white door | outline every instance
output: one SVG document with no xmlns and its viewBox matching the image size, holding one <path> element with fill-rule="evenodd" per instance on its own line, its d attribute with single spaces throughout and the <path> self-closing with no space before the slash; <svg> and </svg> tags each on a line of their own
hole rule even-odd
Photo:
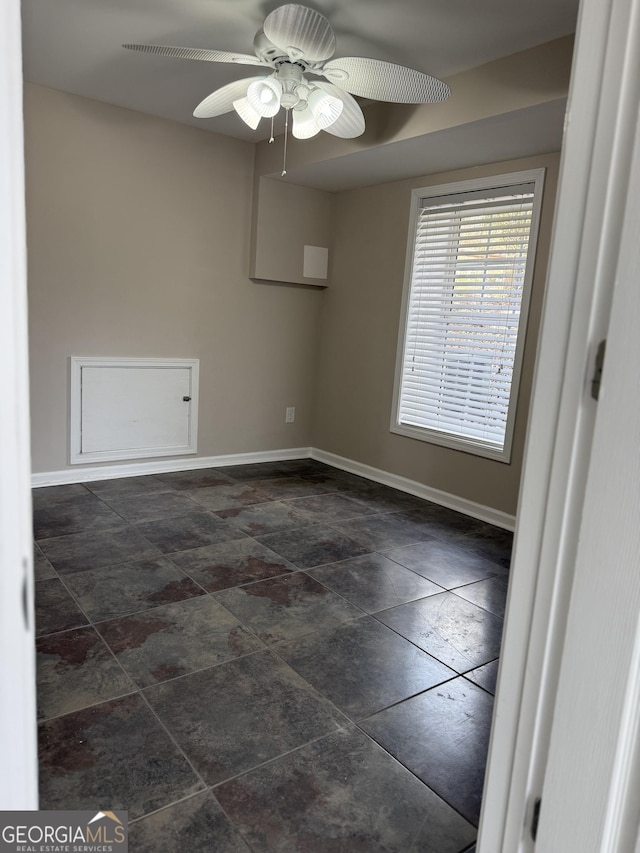
<svg viewBox="0 0 640 853">
<path fill-rule="evenodd" d="M 36 714 L 35 698 L 33 596 L 29 440 L 24 195 L 20 13 L 20 0 L 5 0 L 0 5 L 0 361 L 3 377 L 0 425 L 0 646 L 3 684 L 0 690 L 0 809 L 37 809 Z"/>
</svg>

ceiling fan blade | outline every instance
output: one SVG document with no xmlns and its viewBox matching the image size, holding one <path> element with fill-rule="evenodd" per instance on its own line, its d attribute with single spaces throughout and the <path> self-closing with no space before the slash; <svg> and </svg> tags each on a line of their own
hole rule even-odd
<svg viewBox="0 0 640 853">
<path fill-rule="evenodd" d="M 431 76 L 416 70 L 388 62 L 360 57 L 347 57 L 334 60 L 325 64 L 321 73 L 330 81 L 354 95 L 375 100 L 402 103 L 429 103 L 444 100 L 450 96 L 450 90 L 447 84 Z"/>
<path fill-rule="evenodd" d="M 335 50 L 335 36 L 329 21 L 317 11 L 297 4 L 286 4 L 276 9 L 267 16 L 263 26 L 264 34 L 276 46 L 286 52 L 291 60 L 303 59 L 310 62 L 324 61 L 332 56 Z"/>
<path fill-rule="evenodd" d="M 316 81 L 313 85 L 340 99 L 343 104 L 343 109 L 337 120 L 323 130 L 329 133 L 342 138 L 354 138 L 361 135 L 365 129 L 365 121 L 362 110 L 357 102 L 351 95 L 334 84 L 322 81 Z"/>
<path fill-rule="evenodd" d="M 222 87 L 215 91 L 202 101 L 195 109 L 193 115 L 197 118 L 212 118 L 230 111 L 234 109 L 234 102 L 245 97 L 249 86 L 254 81 L 264 79 L 264 76 L 257 76 L 234 81 Z"/>
<path fill-rule="evenodd" d="M 215 50 L 197 48 L 177 47 L 162 45 L 136 44 L 123 44 L 122 47 L 130 50 L 159 55 L 196 60 L 215 62 L 234 63 L 248 65 L 265 65 L 258 57 L 246 54 Z"/>
</svg>

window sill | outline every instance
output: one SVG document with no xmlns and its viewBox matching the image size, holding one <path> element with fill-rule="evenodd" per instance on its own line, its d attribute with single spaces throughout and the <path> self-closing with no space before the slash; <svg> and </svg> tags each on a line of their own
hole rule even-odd
<svg viewBox="0 0 640 853">
<path fill-rule="evenodd" d="M 451 449 L 490 459 L 502 463 L 509 464 L 511 460 L 511 447 L 506 445 L 502 449 L 471 439 L 467 439 L 444 432 L 406 425 L 393 422 L 389 430 L 395 434 Z"/>
</svg>

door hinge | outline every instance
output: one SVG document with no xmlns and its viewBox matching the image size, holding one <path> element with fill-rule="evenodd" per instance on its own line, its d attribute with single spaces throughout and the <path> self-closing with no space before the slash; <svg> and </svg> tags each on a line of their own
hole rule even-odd
<svg viewBox="0 0 640 853">
<path fill-rule="evenodd" d="M 538 828 L 541 804 L 541 798 L 539 797 L 534 800 L 533 808 L 530 831 L 531 837 L 534 842 L 536 841 Z"/>
<path fill-rule="evenodd" d="M 596 402 L 599 398 L 599 397 L 606 345 L 606 340 L 602 340 L 598 345 L 595 358 L 595 362 L 594 373 L 591 382 L 591 395 Z"/>
</svg>

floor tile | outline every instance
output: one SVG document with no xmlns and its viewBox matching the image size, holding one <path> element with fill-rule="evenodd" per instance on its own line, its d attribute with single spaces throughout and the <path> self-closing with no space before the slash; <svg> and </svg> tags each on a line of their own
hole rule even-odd
<svg viewBox="0 0 640 853">
<path fill-rule="evenodd" d="M 249 849 L 224 813 L 212 794 L 208 793 L 200 793 L 185 800 L 132 823 L 129 828 L 129 847 L 133 853 L 166 853 L 208 851 L 215 853 L 251 853 Z"/>
<path fill-rule="evenodd" d="M 428 580 L 379 554 L 374 553 L 315 569 L 309 570 L 309 574 L 334 591 L 365 611 L 371 613 L 426 596 L 442 592 L 442 588 Z"/>
<path fill-rule="evenodd" d="M 215 512 L 262 503 L 268 500 L 266 496 L 249 484 L 233 482 L 190 490 L 189 494 L 196 503 L 204 510 Z"/>
<path fill-rule="evenodd" d="M 251 582 L 281 575 L 296 570 L 295 566 L 277 554 L 251 538 L 246 538 L 233 541 L 175 553 L 170 556 L 172 561 L 209 592 L 213 592 Z"/>
<path fill-rule="evenodd" d="M 313 517 L 308 513 L 298 510 L 283 502 L 273 501 L 239 508 L 224 510 L 217 512 L 218 517 L 224 520 L 233 527 L 238 529 L 251 536 L 257 536 L 269 533 L 296 529 L 314 523 Z"/>
<path fill-rule="evenodd" d="M 416 545 L 385 551 L 385 556 L 445 588 L 450 589 L 490 577 L 505 574 L 505 569 L 495 563 L 491 562 L 456 543 L 433 539 Z"/>
<path fill-rule="evenodd" d="M 450 679 L 455 677 L 456 673 L 373 619 L 365 617 L 357 622 L 332 629 L 322 630 L 299 639 L 278 645 L 277 653 L 322 694 L 353 719 L 359 719 Z"/>
<path fill-rule="evenodd" d="M 456 541 L 469 534 L 481 524 L 477 520 L 455 510 L 424 500 L 420 505 L 411 510 L 409 515 L 416 520 L 420 520 L 433 535 L 446 540 Z"/>
<path fill-rule="evenodd" d="M 505 614 L 508 585 L 508 578 L 504 576 L 498 576 L 459 587 L 454 590 L 455 594 L 502 618 Z"/>
<path fill-rule="evenodd" d="M 204 591 L 166 558 L 158 557 L 153 559 L 138 561 L 86 572 L 80 572 L 65 576 L 65 580 L 85 611 L 94 622 L 118 617 L 160 605 L 203 595 Z"/>
<path fill-rule="evenodd" d="M 332 493 L 285 501 L 288 505 L 297 510 L 311 514 L 313 523 L 325 524 L 370 514 L 374 511 L 372 507 L 358 500 L 339 493 Z"/>
<path fill-rule="evenodd" d="M 87 493 L 63 499 L 59 499 L 40 506 L 34 506 L 33 517 L 34 539 L 39 540 L 71 534 L 90 531 L 95 532 L 107 530 L 122 526 L 122 518 L 104 503 L 92 494 Z"/>
<path fill-rule="evenodd" d="M 159 607 L 116 620 L 99 623 L 98 630 L 121 664 L 137 685 L 143 687 L 214 665 L 263 648 L 262 644 L 237 622 L 234 617 L 208 595 Z"/>
<path fill-rule="evenodd" d="M 202 783 L 154 717 L 139 694 L 117 699 L 41 723 L 40 728 L 40 808 L 45 810 L 68 809 L 95 809 L 97 803 L 101 808 L 128 809 L 130 819 L 146 814 L 168 803 L 202 789 Z"/>
<path fill-rule="evenodd" d="M 207 512 L 197 512 L 186 515 L 149 522 L 137 525 L 138 530 L 163 553 L 170 553 L 176 551 L 191 549 L 210 544 L 224 542 L 244 537 L 244 534 Z"/>
<path fill-rule="evenodd" d="M 411 494 L 362 478 L 357 478 L 346 491 L 347 495 L 360 501 L 371 508 L 374 512 L 380 513 L 407 511 L 425 506 L 425 501 Z"/>
<path fill-rule="evenodd" d="M 34 543 L 33 555 L 34 567 L 34 578 L 36 581 L 48 579 L 56 577 L 57 575 L 55 571 L 40 549 L 37 544 Z"/>
<path fill-rule="evenodd" d="M 337 470 L 322 462 L 309 458 L 300 458 L 302 459 L 283 460 L 277 463 L 279 469 L 288 476 L 312 476 L 324 472 Z"/>
<path fill-rule="evenodd" d="M 58 716 L 132 692 L 136 689 L 93 628 L 87 627 L 39 638 L 36 644 L 38 715 L 43 718 Z"/>
<path fill-rule="evenodd" d="M 209 785 L 221 782 L 338 728 L 343 718 L 313 692 L 307 683 L 269 651 L 263 651 L 146 689 L 145 694 L 156 712 Z"/>
<path fill-rule="evenodd" d="M 87 496 L 89 493 L 84 484 L 72 484 L 34 488 L 32 491 L 32 501 L 34 509 L 49 505 L 51 503 L 60 500 L 66 500 L 73 497 L 82 496 Z"/>
<path fill-rule="evenodd" d="M 465 677 L 471 681 L 484 689 L 495 696 L 499 664 L 499 660 L 494 660 L 472 671 L 465 673 Z"/>
<path fill-rule="evenodd" d="M 492 714 L 493 701 L 490 695 L 461 677 L 377 714 L 360 725 L 385 748 L 474 825 L 478 825 Z"/>
<path fill-rule="evenodd" d="M 145 475 L 139 476 L 101 480 L 85 483 L 86 487 L 94 494 L 104 500 L 109 500 L 116 497 L 124 497 L 168 491 L 171 489 L 156 476 Z"/>
<path fill-rule="evenodd" d="M 298 474 L 302 478 L 314 483 L 326 486 L 328 491 L 333 492 L 353 491 L 358 489 L 361 484 L 370 482 L 359 476 L 335 468 L 325 467 L 325 468 Z"/>
<path fill-rule="evenodd" d="M 252 463 L 243 465 L 223 466 L 216 470 L 229 476 L 233 479 L 239 482 L 262 479 L 267 479 L 291 476 L 292 467 L 290 467 L 293 460 L 283 462 Z"/>
<path fill-rule="evenodd" d="M 306 574 L 297 573 L 261 581 L 241 587 L 217 592 L 214 597 L 258 636 L 261 640 L 269 645 L 288 639 L 297 638 L 324 627 L 330 627 L 363 616 L 362 612 Z"/>
<path fill-rule="evenodd" d="M 253 849 L 267 853 L 290 853 L 305 851 L 312 853 L 376 853 L 457 853 L 475 838 L 475 829 L 438 797 L 361 733 L 350 729 L 331 735 L 216 788 L 216 796 L 235 825 L 239 827 Z"/>
<path fill-rule="evenodd" d="M 150 494 L 115 496 L 108 499 L 108 505 L 125 520 L 133 524 L 176 516 L 182 516 L 200 509 L 185 493 L 173 491 L 166 491 Z"/>
<path fill-rule="evenodd" d="M 300 568 L 309 568 L 339 561 L 367 553 L 369 549 L 365 548 L 353 539 L 328 526 L 322 525 L 315 525 L 288 532 L 274 533 L 259 537 L 259 541 Z"/>
<path fill-rule="evenodd" d="M 58 572 L 62 574 L 99 569 L 129 561 L 157 557 L 160 551 L 136 530 L 126 526 L 121 529 L 98 533 L 79 533 L 47 540 L 42 540 L 39 544 L 44 554 Z"/>
<path fill-rule="evenodd" d="M 187 490 L 220 485 L 229 484 L 233 482 L 231 478 L 224 474 L 222 474 L 218 468 L 206 468 L 193 470 L 169 472 L 155 475 L 158 480 L 176 490 Z"/>
<path fill-rule="evenodd" d="M 443 593 L 402 605 L 376 614 L 378 619 L 431 655 L 460 673 L 473 669 L 499 656 L 503 620 L 449 592 Z"/>
<path fill-rule="evenodd" d="M 333 527 L 358 542 L 369 551 L 389 549 L 426 540 L 431 538 L 430 532 L 426 531 L 422 522 L 411 519 L 404 513 L 387 513 L 334 523 Z"/>
<path fill-rule="evenodd" d="M 250 481 L 250 485 L 258 491 L 264 494 L 269 501 L 277 501 L 301 497 L 306 497 L 320 494 L 330 491 L 328 487 L 322 484 L 313 482 L 307 479 L 296 477 L 281 477 L 268 479 Z"/>
<path fill-rule="evenodd" d="M 84 613 L 80 610 L 60 579 L 54 578 L 35 582 L 35 611 L 36 637 L 88 624 L 88 620 Z"/>
<path fill-rule="evenodd" d="M 482 522 L 476 522 L 468 538 L 464 543 L 466 547 L 506 568 L 510 567 L 513 542 L 513 532 Z"/>
</svg>

